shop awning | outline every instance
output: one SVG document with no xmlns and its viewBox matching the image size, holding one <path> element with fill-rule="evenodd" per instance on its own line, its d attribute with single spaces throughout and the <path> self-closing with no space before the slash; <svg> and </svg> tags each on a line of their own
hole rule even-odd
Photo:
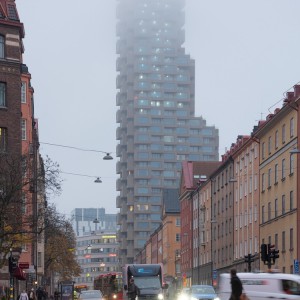
<svg viewBox="0 0 300 300">
<path fill-rule="evenodd" d="M 16 279 L 21 280 L 26 280 L 26 273 L 19 267 L 17 267 L 14 271 L 14 273 L 13 274 Z"/>
</svg>

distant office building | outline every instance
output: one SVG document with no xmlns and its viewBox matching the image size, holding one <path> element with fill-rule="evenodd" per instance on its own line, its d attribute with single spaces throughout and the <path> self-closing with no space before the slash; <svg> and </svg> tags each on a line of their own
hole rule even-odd
<svg viewBox="0 0 300 300">
<path fill-rule="evenodd" d="M 87 285 L 88 288 L 93 289 L 93 280 L 98 276 L 105 273 L 114 272 L 119 270 L 119 262 L 117 256 L 119 249 L 119 245 L 116 238 L 117 233 L 116 214 L 106 214 L 105 208 L 76 208 L 71 212 L 72 216 L 72 225 L 77 236 L 76 241 L 76 258 L 82 270 L 80 277 L 75 278 L 76 285 Z"/>
<path fill-rule="evenodd" d="M 72 223 L 74 231 L 77 236 L 81 236 L 95 232 L 101 232 L 101 231 L 105 232 L 109 231 L 110 232 L 117 232 L 116 214 L 106 214 L 105 208 L 76 208 L 71 212 L 72 218 Z"/>
<path fill-rule="evenodd" d="M 106 231 L 108 232 L 92 232 L 92 233 L 77 237 L 76 253 L 76 257 L 82 271 L 81 275 L 75 279 L 75 286 L 81 286 L 86 285 L 89 289 L 93 289 L 93 285 L 94 279 L 100 275 L 113 272 L 120 271 L 119 264 L 117 256 L 118 250 L 118 245 L 116 235 L 116 231 L 112 232 Z"/>
<path fill-rule="evenodd" d="M 218 130 L 213 126 L 207 126 L 205 120 L 201 117 L 195 117 L 195 64 L 182 46 L 184 42 L 184 0 L 123 0 L 118 2 L 117 11 L 118 22 L 117 27 L 117 69 L 119 73 L 117 77 L 117 90 L 116 104 L 120 107 L 117 112 L 117 122 L 119 126 L 116 133 L 119 143 L 116 150 L 119 160 L 117 164 L 117 173 L 120 177 L 117 181 L 117 190 L 119 194 L 116 201 L 119 212 L 117 221 L 120 228 L 118 235 L 120 242 L 120 258 L 121 264 L 132 263 L 152 232 L 161 224 L 162 193 L 164 188 L 170 189 L 179 187 L 181 161 L 185 160 L 194 161 L 218 161 Z"/>
</svg>

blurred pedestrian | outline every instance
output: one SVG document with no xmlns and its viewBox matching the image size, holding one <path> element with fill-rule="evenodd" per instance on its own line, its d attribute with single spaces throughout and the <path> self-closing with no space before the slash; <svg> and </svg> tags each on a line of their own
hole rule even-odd
<svg viewBox="0 0 300 300">
<path fill-rule="evenodd" d="M 28 296 L 25 290 L 23 290 L 19 297 L 19 300 L 29 300 Z"/>
<path fill-rule="evenodd" d="M 34 288 L 32 288 L 29 292 L 28 294 L 29 300 L 35 300 L 35 295 Z"/>
<path fill-rule="evenodd" d="M 127 291 L 128 299 L 133 300 L 137 299 L 136 298 L 136 296 L 139 296 L 140 292 L 140 291 L 137 285 L 135 285 L 133 277 L 132 279 L 131 277 L 130 282 L 128 288 L 128 293 Z"/>
<path fill-rule="evenodd" d="M 242 283 L 238 276 L 237 275 L 236 269 L 231 269 L 230 273 L 231 275 L 231 293 L 230 300 L 240 300 L 240 298 L 242 294 L 243 288 Z"/>
</svg>

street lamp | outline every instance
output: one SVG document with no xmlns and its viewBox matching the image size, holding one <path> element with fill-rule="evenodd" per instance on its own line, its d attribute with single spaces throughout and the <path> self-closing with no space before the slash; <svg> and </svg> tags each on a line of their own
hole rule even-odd
<svg viewBox="0 0 300 300">
<path fill-rule="evenodd" d="M 102 183 L 102 179 L 101 181 L 100 177 L 98 177 L 93 181 L 96 183 Z"/>
<path fill-rule="evenodd" d="M 111 153 L 106 153 L 106 154 L 103 158 L 103 160 L 111 160 L 114 158 L 109 154 Z"/>
</svg>

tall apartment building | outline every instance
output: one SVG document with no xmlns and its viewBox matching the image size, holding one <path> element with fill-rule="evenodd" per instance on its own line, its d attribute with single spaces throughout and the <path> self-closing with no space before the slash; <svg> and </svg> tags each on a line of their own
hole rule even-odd
<svg viewBox="0 0 300 300">
<path fill-rule="evenodd" d="M 117 9 L 117 55 L 117 90 L 116 103 L 119 108 L 116 116 L 119 126 L 116 133 L 119 143 L 116 150 L 119 160 L 117 164 L 117 173 L 120 177 L 117 181 L 117 190 L 119 194 L 116 201 L 117 206 L 120 210 L 118 216 L 120 251 L 119 255 L 121 264 L 132 263 L 149 236 L 161 223 L 161 204 L 163 188 L 178 188 L 182 160 L 198 161 L 211 161 L 218 160 L 218 130 L 213 126 L 207 126 L 205 120 L 201 117 L 195 117 L 195 64 L 182 46 L 184 42 L 185 35 L 183 29 L 185 16 L 184 11 L 185 0 L 123 0 L 118 2 Z"/>
</svg>

